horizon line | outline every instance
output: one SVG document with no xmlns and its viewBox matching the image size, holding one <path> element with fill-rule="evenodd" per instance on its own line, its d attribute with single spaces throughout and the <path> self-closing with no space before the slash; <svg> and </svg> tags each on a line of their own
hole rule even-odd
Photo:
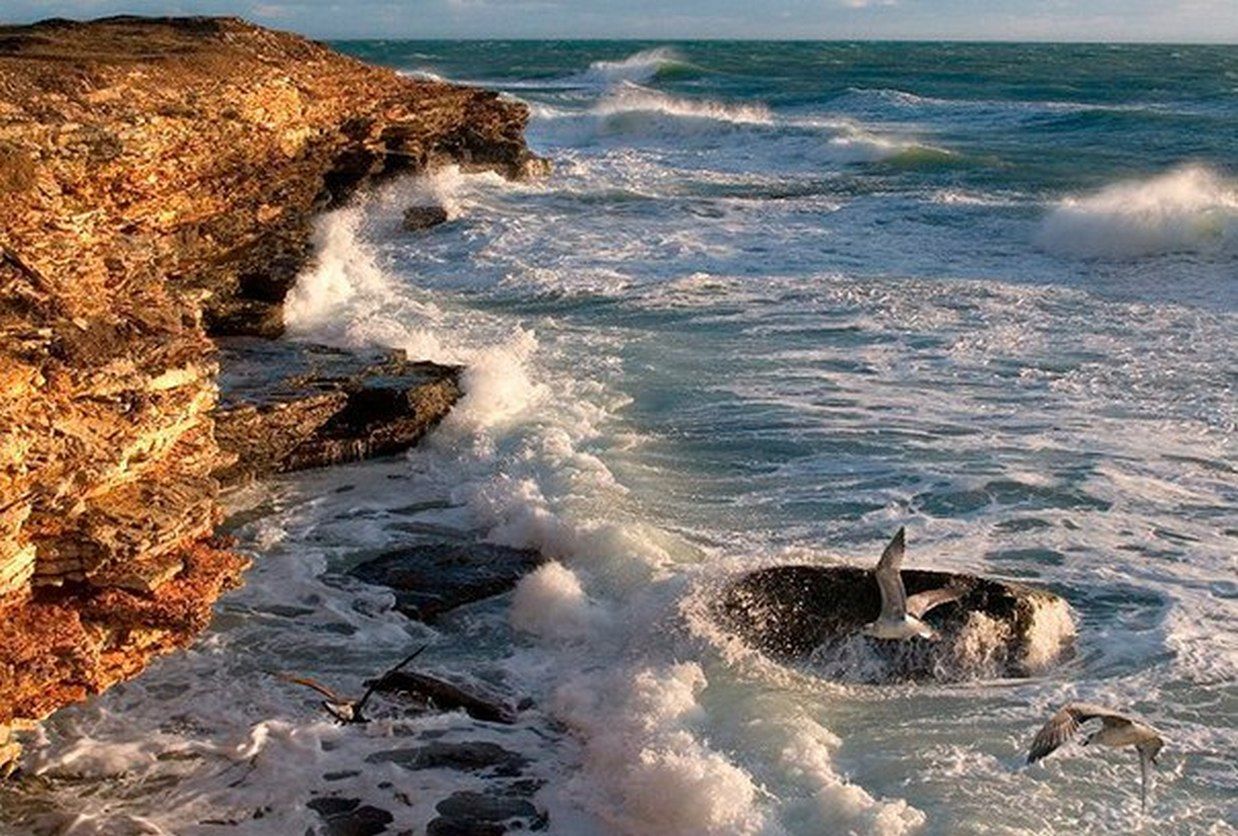
<svg viewBox="0 0 1238 836">
<path fill-rule="evenodd" d="M 642 36 L 620 37 L 558 36 L 435 36 L 431 37 L 397 36 L 324 36 L 295 32 L 309 38 L 337 43 L 360 42 L 544 42 L 632 43 L 636 42 L 661 43 L 885 43 L 1027 45 L 1164 46 L 1188 46 L 1238 47 L 1238 41 L 1220 41 L 1070 40 L 948 37 L 936 38 L 912 37 L 813 37 L 809 36 L 765 37 L 652 37 Z"/>
</svg>

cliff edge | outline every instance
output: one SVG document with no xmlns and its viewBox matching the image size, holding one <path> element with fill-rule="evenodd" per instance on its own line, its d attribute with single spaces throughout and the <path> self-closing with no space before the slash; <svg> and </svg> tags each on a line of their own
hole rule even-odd
<svg viewBox="0 0 1238 836">
<path fill-rule="evenodd" d="M 282 327 L 281 301 L 309 256 L 309 225 L 314 213 L 340 204 L 372 178 L 449 163 L 521 177 L 540 167 L 523 142 L 527 108 L 483 90 L 412 79 L 344 57 L 317 43 L 229 18 L 142 19 L 125 17 L 82 23 L 50 21 L 26 27 L 0 27 L 0 621 L 0 763 L 8 730 L 137 673 L 153 655 L 184 645 L 207 624 L 215 597 L 238 582 L 247 560 L 211 539 L 218 515 L 216 474 L 233 463 L 216 441 L 212 411 L 218 398 L 212 334 L 277 335 Z"/>
</svg>

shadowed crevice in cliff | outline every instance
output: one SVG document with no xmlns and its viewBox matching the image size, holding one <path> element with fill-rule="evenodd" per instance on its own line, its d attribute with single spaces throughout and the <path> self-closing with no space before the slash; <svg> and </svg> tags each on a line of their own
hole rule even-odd
<svg viewBox="0 0 1238 836">
<path fill-rule="evenodd" d="M 222 451 L 216 437 L 217 357 L 208 333 L 277 335 L 282 329 L 282 300 L 310 256 L 310 220 L 377 179 L 448 163 L 520 177 L 543 167 L 524 145 L 525 106 L 477 89 L 412 79 L 341 56 L 321 44 L 227 18 L 146 19 L 121 16 L 85 24 L 59 20 L 0 30 L 0 608 L 9 626 L 0 654 L 0 749 L 10 724 L 33 720 L 139 671 L 152 655 L 186 644 L 207 623 L 215 597 L 238 580 L 245 560 L 211 544 L 221 477 L 237 478 L 237 448 Z M 396 375 L 389 357 L 390 386 L 374 370 L 358 372 L 365 382 L 332 382 L 314 441 L 301 438 L 279 470 L 391 451 L 413 443 L 458 397 L 453 369 L 418 368 L 407 360 Z M 369 420 L 376 411 L 390 413 L 382 425 Z"/>
</svg>

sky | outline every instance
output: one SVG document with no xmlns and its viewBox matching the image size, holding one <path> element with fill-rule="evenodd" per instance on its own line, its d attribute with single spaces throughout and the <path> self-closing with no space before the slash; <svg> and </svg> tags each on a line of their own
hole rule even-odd
<svg viewBox="0 0 1238 836">
<path fill-rule="evenodd" d="M 335 0 L 0 0 L 0 22 L 23 23 L 49 17 L 89 18 L 113 14 L 226 14 L 324 39 L 365 38 L 623 38 L 677 40 L 700 38 L 915 39 L 1202 42 L 1238 44 L 1238 0 L 679 0 L 675 2 L 645 0 Z"/>
</svg>

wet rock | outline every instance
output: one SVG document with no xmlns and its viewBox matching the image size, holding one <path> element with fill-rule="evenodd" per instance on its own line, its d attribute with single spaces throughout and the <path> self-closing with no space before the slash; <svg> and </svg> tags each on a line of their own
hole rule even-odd
<svg viewBox="0 0 1238 836">
<path fill-rule="evenodd" d="M 431 675 L 419 672 L 399 671 L 386 676 L 376 687 L 379 692 L 394 694 L 413 702 L 424 711 L 451 711 L 462 710 L 475 719 L 483 721 L 510 725 L 516 721 L 517 711 L 500 697 L 475 688 L 468 688 Z"/>
<path fill-rule="evenodd" d="M 396 608 L 409 617 L 420 621 L 431 622 L 443 613 L 460 606 L 500 594 L 512 589 L 522 576 L 543 563 L 544 559 L 538 552 L 485 543 L 428 543 L 405 546 L 353 567 L 349 574 L 367 583 L 388 587 L 395 592 Z"/>
<path fill-rule="evenodd" d="M 402 226 L 406 231 L 421 231 L 447 222 L 449 218 L 447 211 L 443 208 L 438 206 L 413 206 L 405 210 L 403 215 Z"/>
<path fill-rule="evenodd" d="M 221 340 L 220 354 L 227 370 L 221 379 L 222 404 L 215 414 L 216 436 L 220 447 L 236 459 L 215 474 L 225 483 L 231 484 L 275 472 L 287 472 L 398 452 L 412 446 L 447 414 L 460 395 L 457 367 L 411 361 L 400 351 L 355 354 L 318 345 L 249 339 Z"/>
<path fill-rule="evenodd" d="M 421 746 L 376 753 L 365 758 L 368 763 L 392 763 L 409 770 L 442 769 L 481 773 L 502 777 L 514 777 L 519 775 L 528 762 L 527 758 L 490 742 L 472 742 L 454 743 L 435 741 Z"/>
<path fill-rule="evenodd" d="M 317 831 L 322 836 L 371 836 L 385 832 L 394 819 L 391 813 L 370 805 L 361 805 L 360 799 L 348 799 L 333 797 L 311 799 L 306 806 L 318 813 L 325 825 Z"/>
<path fill-rule="evenodd" d="M 862 636 L 858 631 L 880 615 L 880 594 L 871 571 L 859 567 L 794 565 L 772 567 L 743 575 L 726 588 L 715 608 L 719 623 L 756 648 L 784 661 L 808 662 L 831 678 L 878 681 L 969 678 L 977 675 L 1026 677 L 1037 673 L 1070 652 L 1074 630 L 1069 608 L 1064 600 L 1050 592 L 1020 584 L 970 575 L 920 570 L 903 570 L 902 576 L 908 595 L 951 585 L 969 590 L 962 598 L 932 610 L 924 619 L 941 633 L 941 640 L 883 641 Z"/>
<path fill-rule="evenodd" d="M 549 822 L 546 815 L 538 810 L 530 801 L 519 798 L 490 795 L 469 791 L 463 791 L 454 794 L 436 805 L 436 811 L 440 815 L 427 824 L 427 836 L 494 836 L 516 830 L 544 830 Z"/>
</svg>

